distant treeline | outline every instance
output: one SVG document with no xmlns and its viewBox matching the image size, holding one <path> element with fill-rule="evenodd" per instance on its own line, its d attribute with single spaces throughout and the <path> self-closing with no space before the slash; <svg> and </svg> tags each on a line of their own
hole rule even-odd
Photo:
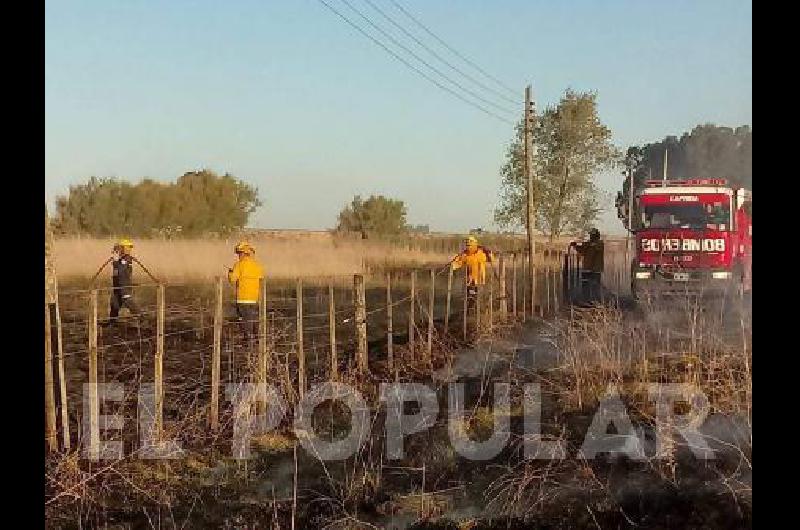
<svg viewBox="0 0 800 530">
<path fill-rule="evenodd" d="M 339 213 L 336 230 L 344 232 L 356 232 L 361 234 L 363 238 L 397 235 L 406 233 L 409 227 L 406 220 L 407 208 L 404 201 L 390 198 L 380 195 L 372 195 L 364 201 L 360 195 L 356 195 L 350 204 L 346 205 Z"/>
<path fill-rule="evenodd" d="M 146 178 L 135 184 L 111 178 L 90 178 L 87 183 L 71 186 L 67 195 L 57 197 L 53 226 L 56 233 L 66 235 L 117 236 L 157 236 L 225 234 L 242 229 L 250 216 L 260 204 L 257 189 L 229 174 L 220 176 L 211 171 L 203 170 L 183 174 L 175 183 L 161 183 Z"/>
</svg>

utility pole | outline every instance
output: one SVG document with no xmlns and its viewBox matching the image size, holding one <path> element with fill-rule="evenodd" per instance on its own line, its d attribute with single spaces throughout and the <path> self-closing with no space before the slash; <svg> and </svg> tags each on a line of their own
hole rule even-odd
<svg viewBox="0 0 800 530">
<path fill-rule="evenodd" d="M 633 253 L 632 242 L 633 237 L 634 197 L 634 181 L 633 168 L 629 159 L 627 166 L 629 183 L 628 226 L 628 232 L 626 240 L 625 257 L 625 270 L 630 271 L 630 257 Z"/>
<path fill-rule="evenodd" d="M 633 218 L 634 196 L 634 185 L 633 170 L 630 163 L 628 163 L 629 194 L 628 221 L 628 229 L 629 235 L 633 230 Z"/>
<path fill-rule="evenodd" d="M 531 315 L 535 308 L 535 294 L 536 290 L 534 269 L 535 257 L 535 242 L 534 238 L 535 218 L 534 202 L 533 179 L 531 164 L 532 146 L 531 147 L 533 119 L 533 103 L 531 99 L 531 87 L 529 84 L 525 90 L 524 125 L 524 169 L 527 191 L 527 202 L 526 223 L 528 243 L 529 261 L 529 268 L 530 274 L 529 278 L 531 289 Z"/>
<path fill-rule="evenodd" d="M 668 155 L 668 150 L 666 144 L 665 145 L 664 157 L 663 178 L 663 186 L 667 186 L 667 177 Z"/>
</svg>

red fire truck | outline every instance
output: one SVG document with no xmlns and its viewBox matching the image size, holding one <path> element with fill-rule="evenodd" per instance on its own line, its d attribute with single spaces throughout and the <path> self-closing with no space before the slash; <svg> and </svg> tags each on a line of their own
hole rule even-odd
<svg viewBox="0 0 800 530">
<path fill-rule="evenodd" d="M 752 191 L 730 186 L 725 179 L 690 179 L 685 180 L 649 181 L 634 195 L 636 216 L 632 225 L 635 236 L 635 248 L 632 259 L 631 288 L 636 298 L 646 291 L 662 293 L 710 292 L 714 293 L 752 290 Z"/>
</svg>

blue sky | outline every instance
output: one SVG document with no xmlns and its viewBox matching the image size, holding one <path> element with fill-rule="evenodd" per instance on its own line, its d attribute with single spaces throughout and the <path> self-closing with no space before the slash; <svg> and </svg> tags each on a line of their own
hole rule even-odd
<svg viewBox="0 0 800 530">
<path fill-rule="evenodd" d="M 253 217 L 252 225 L 285 228 L 331 228 L 339 209 L 355 194 L 383 193 L 407 201 L 410 221 L 442 230 L 461 231 L 477 226 L 489 227 L 498 196 L 499 172 L 513 127 L 474 109 L 420 77 L 342 21 L 317 0 L 50 1 L 47 1 L 45 47 L 45 188 L 48 201 L 92 175 L 171 180 L 186 171 L 202 167 L 234 174 L 258 186 L 264 205 Z M 453 47 L 522 95 L 525 83 L 531 83 L 538 106 L 555 104 L 566 88 L 597 91 L 601 118 L 612 129 L 617 146 L 656 140 L 706 122 L 733 126 L 752 123 L 752 11 L 750 1 L 568 1 L 474 0 L 448 1 L 396 0 Z M 487 85 L 495 86 L 423 33 L 387 0 L 371 0 L 447 59 Z M 416 46 L 361 0 L 347 0 L 410 47 Z M 507 104 L 449 70 L 417 47 L 418 54 L 474 91 Z M 610 201 L 599 225 L 607 231 L 621 231 Z M 617 174 L 598 175 L 599 185 L 610 192 L 618 189 Z M 340 0 L 325 0 L 366 28 L 372 30 Z"/>
</svg>

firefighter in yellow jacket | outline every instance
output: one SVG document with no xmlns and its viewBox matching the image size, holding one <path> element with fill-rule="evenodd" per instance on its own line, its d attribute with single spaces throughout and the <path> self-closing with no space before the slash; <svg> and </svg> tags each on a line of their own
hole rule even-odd
<svg viewBox="0 0 800 530">
<path fill-rule="evenodd" d="M 228 269 L 228 278 L 231 284 L 235 284 L 236 292 L 236 308 L 237 320 L 244 324 L 245 337 L 255 334 L 256 325 L 258 321 L 258 305 L 260 290 L 260 281 L 264 276 L 263 268 L 254 257 L 255 250 L 247 241 L 241 241 L 236 245 L 235 250 L 238 260 L 234 266 Z"/>
<path fill-rule="evenodd" d="M 478 244 L 478 240 L 473 236 L 469 236 L 465 241 L 465 249 L 451 260 L 451 266 L 455 271 L 465 265 L 466 273 L 467 292 L 468 296 L 472 298 L 476 296 L 478 287 L 486 283 L 486 264 L 492 262 L 493 257 L 492 252 Z"/>
</svg>

